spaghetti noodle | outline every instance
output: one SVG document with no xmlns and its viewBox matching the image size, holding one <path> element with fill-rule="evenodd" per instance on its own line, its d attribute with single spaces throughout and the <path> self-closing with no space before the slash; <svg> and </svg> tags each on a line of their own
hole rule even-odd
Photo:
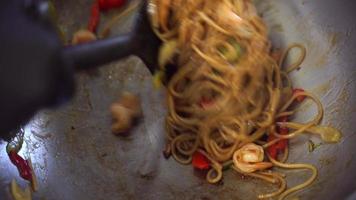
<svg viewBox="0 0 356 200">
<path fill-rule="evenodd" d="M 282 199 L 288 195 L 306 187 L 312 183 L 316 177 L 317 171 L 314 166 L 307 164 L 287 164 L 288 147 L 284 147 L 284 156 L 279 160 L 265 155 L 265 149 L 307 132 L 318 134 L 327 142 L 338 142 L 340 138 L 340 132 L 330 127 L 319 126 L 323 115 L 323 108 L 321 102 L 312 94 L 305 91 L 293 93 L 292 84 L 287 74 L 300 67 L 306 55 L 306 50 L 304 46 L 299 44 L 293 44 L 279 56 L 273 56 L 266 25 L 258 15 L 256 9 L 251 0 L 151 0 L 148 7 L 153 29 L 163 42 L 160 54 L 161 71 L 165 71 L 167 62 L 176 65 L 178 70 L 168 83 L 168 115 L 166 120 L 167 136 L 173 156 L 179 163 L 186 164 L 191 163 L 193 154 L 198 151 L 210 160 L 211 168 L 205 177 L 209 183 L 216 183 L 222 179 L 224 166 L 229 165 L 240 173 L 265 180 L 279 185 L 279 190 L 270 193 L 258 195 L 260 199 L 275 197 Z M 310 122 L 303 123 L 280 121 L 281 118 L 287 118 L 295 113 L 292 104 L 301 97 L 308 98 L 317 105 L 318 113 Z M 291 169 L 300 168 L 310 169 L 313 174 L 306 182 L 288 189 L 286 185 L 285 177 L 275 172 L 267 172 L 271 167 L 278 167 Z M 288 53 L 293 49 L 300 49 L 300 58 L 289 66 L 285 66 Z M 281 129 L 287 130 L 287 134 L 279 133 Z M 272 138 L 266 141 L 265 136 Z"/>
</svg>

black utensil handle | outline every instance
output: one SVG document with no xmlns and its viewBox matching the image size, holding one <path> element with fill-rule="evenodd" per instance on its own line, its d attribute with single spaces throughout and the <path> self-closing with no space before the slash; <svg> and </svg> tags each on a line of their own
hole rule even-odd
<svg viewBox="0 0 356 200">
<path fill-rule="evenodd" d="M 72 46 L 65 47 L 63 53 L 66 60 L 72 63 L 77 70 L 81 70 L 93 68 L 100 65 L 106 64 L 113 61 L 126 57 L 133 54 L 136 48 L 132 39 L 129 35 L 116 36 L 117 37 L 100 40 L 83 44 Z"/>
</svg>

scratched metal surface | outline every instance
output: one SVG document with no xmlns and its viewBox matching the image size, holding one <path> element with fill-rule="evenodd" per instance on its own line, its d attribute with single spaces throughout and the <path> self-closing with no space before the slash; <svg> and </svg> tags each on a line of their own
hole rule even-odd
<svg viewBox="0 0 356 200">
<path fill-rule="evenodd" d="M 222 199 L 255 199 L 257 194 L 275 188 L 263 182 L 252 179 L 245 180 L 235 173 L 230 171 L 225 174 L 223 186 L 208 185 L 190 166 L 181 166 L 172 159 L 167 161 L 162 156 L 161 151 L 164 145 L 164 118 L 166 110 L 163 90 L 153 89 L 149 72 L 138 58 L 131 57 L 103 67 L 95 72 L 77 74 L 77 94 L 69 104 L 55 110 L 40 111 L 25 128 L 26 143 L 20 154 L 31 158 L 39 181 L 39 191 L 34 194 L 34 199 L 60 200 L 101 199 Z M 344 137 L 339 145 L 323 145 L 310 154 L 307 149 L 306 141 L 310 139 L 319 144 L 318 138 L 306 136 L 293 140 L 290 161 L 307 162 L 316 165 L 319 170 L 319 176 L 316 182 L 308 189 L 297 195 L 303 199 L 344 199 L 356 189 L 356 163 L 354 159 L 356 152 L 353 146 L 356 142 L 355 132 L 356 102 L 356 59 L 355 54 L 356 40 L 354 15 L 352 14 L 356 8 L 352 0 L 315 0 L 311 1 L 303 0 L 258 1 L 258 7 L 269 26 L 274 46 L 283 47 L 296 41 L 306 45 L 308 53 L 301 70 L 292 74 L 295 85 L 312 91 L 320 97 L 326 109 L 323 123 L 333 125 L 342 130 Z M 116 137 L 110 133 L 110 117 L 108 108 L 123 90 L 132 91 L 141 97 L 144 117 L 133 130 L 131 135 L 126 138 Z M 68 35 L 79 28 L 86 26 L 91 0 L 62 0 L 56 2 L 61 24 Z M 23 185 L 25 184 L 18 176 L 16 169 L 10 163 L 5 152 L 5 144 L 1 143 L 0 148 L 0 199 L 10 200 L 8 184 L 14 178 Z M 308 173 L 296 171 L 287 173 L 289 186 L 298 183 L 308 177 Z M 295 120 L 303 120 L 313 114 L 314 108 L 307 103 Z M 132 17 L 119 23 L 113 32 L 118 34 L 129 30 Z"/>
</svg>

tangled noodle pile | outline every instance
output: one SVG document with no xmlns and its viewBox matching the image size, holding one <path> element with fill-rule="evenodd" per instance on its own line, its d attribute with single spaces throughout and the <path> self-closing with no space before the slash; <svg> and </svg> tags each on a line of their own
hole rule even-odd
<svg viewBox="0 0 356 200">
<path fill-rule="evenodd" d="M 257 195 L 261 198 L 276 197 L 282 199 L 291 193 L 310 185 L 316 179 L 317 171 L 315 167 L 309 164 L 287 164 L 288 149 L 287 140 L 304 133 L 310 133 L 319 134 L 325 142 L 338 142 L 341 136 L 340 132 L 334 128 L 320 125 L 323 114 L 323 108 L 321 102 L 312 94 L 303 90 L 293 88 L 288 74 L 300 66 L 306 54 L 306 50 L 304 46 L 295 43 L 282 52 L 274 51 L 268 38 L 268 31 L 264 22 L 258 15 L 256 9 L 251 0 L 151 0 L 148 9 L 151 19 L 152 27 L 163 42 L 160 53 L 159 62 L 162 72 L 166 70 L 167 64 L 173 64 L 177 66 L 178 70 L 168 83 L 168 105 L 167 128 L 168 142 L 173 156 L 179 163 L 190 164 L 195 154 L 199 153 L 208 159 L 211 167 L 206 176 L 207 182 L 216 183 L 222 179 L 224 168 L 229 167 L 245 175 L 263 179 L 268 182 L 280 185 L 279 189 L 270 193 Z M 274 167 L 293 169 L 308 169 L 312 171 L 311 177 L 302 184 L 287 189 L 285 175 L 271 170 Z M 296 104 L 302 102 L 306 98 L 311 100 L 317 105 L 317 113 L 313 119 L 305 123 L 301 123 L 289 121 L 296 110 Z M 287 67 L 284 62 L 291 49 L 300 50 L 299 58 Z"/>
</svg>

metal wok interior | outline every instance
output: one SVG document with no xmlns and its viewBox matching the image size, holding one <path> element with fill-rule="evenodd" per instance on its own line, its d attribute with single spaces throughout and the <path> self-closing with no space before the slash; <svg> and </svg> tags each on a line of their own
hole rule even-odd
<svg viewBox="0 0 356 200">
<path fill-rule="evenodd" d="M 68 104 L 55 110 L 44 110 L 37 114 L 29 124 L 25 126 L 25 144 L 21 154 L 31 158 L 39 183 L 39 191 L 34 194 L 34 199 L 62 200 L 97 199 L 206 199 L 255 199 L 257 193 L 268 191 L 272 186 L 262 181 L 254 179 L 243 179 L 233 171 L 226 172 L 223 185 L 211 185 L 196 174 L 191 166 L 183 166 L 177 163 L 173 159 L 165 160 L 162 154 L 162 150 L 165 144 L 164 121 L 166 110 L 164 88 L 158 90 L 153 87 L 151 75 L 139 58 L 132 57 L 112 63 L 97 70 L 77 75 L 77 92 L 74 99 Z M 350 0 L 288 0 L 265 0 L 256 2 L 259 10 L 269 27 L 273 44 L 278 47 L 284 47 L 293 42 L 303 43 L 307 49 L 307 56 L 300 71 L 292 76 L 295 85 L 310 90 L 320 98 L 325 108 L 323 124 L 331 124 L 342 131 L 343 137 L 340 143 L 333 145 L 323 145 L 312 152 L 308 152 L 307 139 L 319 142 L 317 137 L 305 136 L 292 140 L 289 161 L 307 162 L 315 165 L 319 170 L 318 178 L 312 186 L 296 195 L 303 199 L 346 199 L 356 190 L 356 150 L 354 146 L 356 142 L 356 31 L 356 4 Z M 110 132 L 111 118 L 108 109 L 111 103 L 117 99 L 122 91 L 130 91 L 140 96 L 143 110 L 143 118 L 133 130 L 130 136 L 125 138 L 116 137 Z M 59 0 L 55 2 L 59 15 L 59 22 L 68 36 L 78 29 L 85 27 L 89 16 L 91 0 Z M 10 199 L 9 184 L 14 177 L 23 187 L 26 183 L 20 179 L 15 167 L 11 165 L 5 150 L 5 143 L 0 143 L 0 199 Z M 130 30 L 133 19 L 133 15 L 119 21 L 112 32 L 113 36 Z M 299 171 L 287 172 L 289 185 L 300 183 L 310 175 Z M 295 117 L 300 120 L 313 115 L 314 108 L 308 105 Z"/>
</svg>

